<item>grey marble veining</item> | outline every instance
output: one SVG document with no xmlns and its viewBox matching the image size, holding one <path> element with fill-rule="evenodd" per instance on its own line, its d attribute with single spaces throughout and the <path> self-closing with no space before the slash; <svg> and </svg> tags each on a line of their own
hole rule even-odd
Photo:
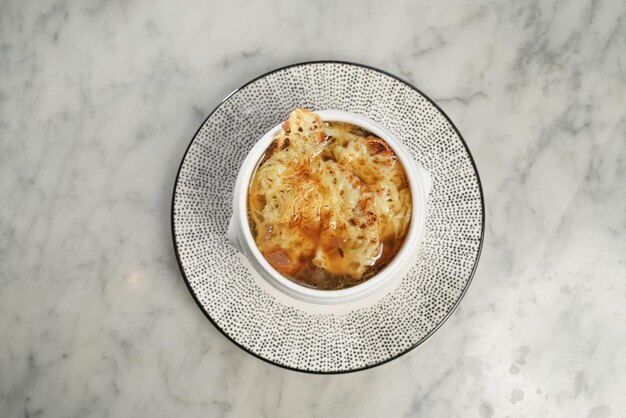
<svg viewBox="0 0 626 418">
<path fill-rule="evenodd" d="M 444 2 L 196 2 L 22 2 L 9 0 L 0 3 L 0 410 L 3 417 L 166 416 L 317 416 L 620 417 L 626 412 L 626 152 L 626 4 L 622 0 L 506 2 L 484 0 Z M 451 319 L 424 345 L 396 361 L 365 372 L 335 376 L 305 375 L 272 367 L 243 352 L 219 334 L 196 307 L 179 274 L 171 244 L 169 218 L 171 194 L 176 171 L 189 139 L 209 111 L 229 92 L 260 73 L 293 62 L 326 58 L 363 62 L 400 75 L 436 99 L 463 133 L 479 167 L 486 199 L 487 226 L 482 259 L 469 292 Z"/>
</svg>

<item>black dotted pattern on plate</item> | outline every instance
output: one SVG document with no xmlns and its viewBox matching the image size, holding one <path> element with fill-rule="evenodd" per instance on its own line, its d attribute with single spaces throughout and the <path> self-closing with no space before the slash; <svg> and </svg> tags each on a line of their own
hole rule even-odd
<svg viewBox="0 0 626 418">
<path fill-rule="evenodd" d="M 193 141 L 181 166 L 173 203 L 173 228 L 180 262 L 191 288 L 199 302 L 216 325 L 239 345 L 260 357 L 283 366 L 310 372 L 340 372 L 363 368 L 386 361 L 410 349 L 431 333 L 447 316 L 457 303 L 470 279 L 479 253 L 482 236 L 482 201 L 479 181 L 463 143 L 444 115 L 415 89 L 388 75 L 366 67 L 344 63 L 308 63 L 279 70 L 254 81 L 235 93 L 218 108 L 204 124 Z M 348 111 L 366 116 L 386 127 L 401 138 L 412 154 L 432 174 L 434 186 L 429 200 L 424 241 L 416 257 L 418 262 L 395 291 L 372 306 L 342 315 L 316 315 L 283 305 L 257 285 L 225 238 L 231 211 L 232 191 L 241 163 L 255 142 L 272 127 L 284 120 L 296 106 L 315 110 L 332 109 Z"/>
</svg>

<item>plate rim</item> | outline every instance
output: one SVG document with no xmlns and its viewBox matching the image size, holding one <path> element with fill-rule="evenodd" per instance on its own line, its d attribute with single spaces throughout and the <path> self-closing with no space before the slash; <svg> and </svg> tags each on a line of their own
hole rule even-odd
<svg viewBox="0 0 626 418">
<path fill-rule="evenodd" d="M 231 342 L 245 352 L 267 363 L 287 370 L 316 375 L 333 375 L 353 373 L 370 369 L 386 364 L 403 356 L 425 342 L 451 317 L 466 294 L 474 277 L 482 252 L 485 229 L 485 202 L 482 184 L 473 156 L 464 138 L 450 118 L 437 103 L 422 91 L 411 83 L 389 72 L 366 64 L 341 60 L 315 60 L 299 62 L 279 67 L 266 72 L 252 79 L 234 90 L 221 100 L 205 118 L 193 135 L 186 148 L 179 165 L 174 183 L 171 201 L 170 222 L 172 241 L 178 266 L 185 283 L 196 304 L 200 310 L 216 329 Z M 176 239 L 174 223 L 174 211 L 176 191 L 182 167 L 189 151 L 197 136 L 211 116 L 226 102 L 235 94 L 251 84 L 271 74 L 291 68 L 313 64 L 340 64 L 360 67 L 386 75 L 406 85 L 420 94 L 442 114 L 460 139 L 469 158 L 477 180 L 481 203 L 481 228 L 479 244 L 476 258 L 467 282 L 458 298 L 446 316 L 429 332 L 415 343 L 403 351 L 384 360 L 361 367 L 352 369 L 328 371 L 300 369 L 265 358 L 243 346 L 224 331 L 211 317 L 199 300 L 184 270 L 181 259 Z"/>
</svg>

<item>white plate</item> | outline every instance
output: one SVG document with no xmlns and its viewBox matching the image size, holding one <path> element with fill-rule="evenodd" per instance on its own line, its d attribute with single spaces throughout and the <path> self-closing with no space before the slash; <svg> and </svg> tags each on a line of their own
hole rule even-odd
<svg viewBox="0 0 626 418">
<path fill-rule="evenodd" d="M 357 64 L 324 61 L 298 64 L 276 70 L 259 77 L 234 92 L 210 114 L 192 139 L 179 169 L 172 202 L 172 231 L 177 258 L 184 278 L 199 307 L 217 328 L 242 349 L 273 364 L 295 370 L 316 373 L 340 373 L 366 369 L 394 359 L 417 346 L 432 334 L 450 315 L 469 286 L 479 258 L 484 232 L 484 205 L 479 176 L 468 148 L 457 129 L 438 106 L 413 86 L 383 71 Z M 426 225 L 422 244 L 414 256 L 413 266 L 386 291 L 350 304 L 320 306 L 290 298 L 269 285 L 227 241 L 227 230 L 232 211 L 232 194 L 239 169 L 246 155 L 259 139 L 297 107 L 313 110 L 336 109 L 364 116 L 391 131 L 412 155 L 432 175 L 433 187 L 427 203 Z"/>
</svg>

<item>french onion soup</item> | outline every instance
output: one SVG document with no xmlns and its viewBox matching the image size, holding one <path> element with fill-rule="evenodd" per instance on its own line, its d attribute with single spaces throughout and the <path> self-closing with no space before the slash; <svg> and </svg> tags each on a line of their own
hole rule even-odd
<svg viewBox="0 0 626 418">
<path fill-rule="evenodd" d="M 402 164 L 388 144 L 368 131 L 350 123 L 322 121 L 318 115 L 308 110 L 296 109 L 291 113 L 257 165 L 248 192 L 248 217 L 252 234 L 259 249 L 267 261 L 284 276 L 301 285 L 322 290 L 337 290 L 351 287 L 366 281 L 390 263 L 403 244 L 411 222 L 412 200 L 406 173 Z"/>
</svg>

